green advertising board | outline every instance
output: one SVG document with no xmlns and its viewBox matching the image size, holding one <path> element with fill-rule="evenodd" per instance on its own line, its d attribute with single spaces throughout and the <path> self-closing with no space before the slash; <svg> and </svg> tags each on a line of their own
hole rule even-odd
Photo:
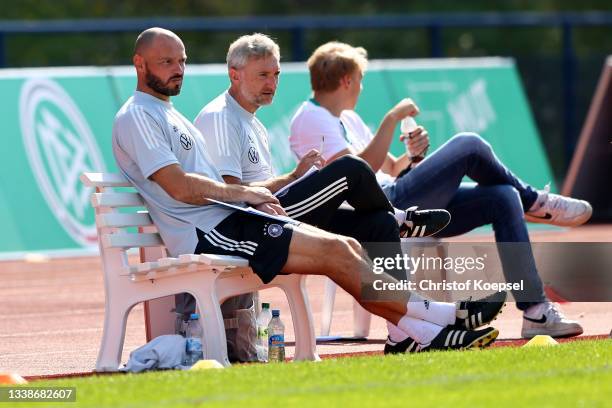
<svg viewBox="0 0 612 408">
<path fill-rule="evenodd" d="M 5 131 L 0 177 L 0 224 L 4 228 L 0 240 L 0 258 L 10 258 L 33 252 L 66 254 L 94 252 L 96 248 L 94 216 L 90 203 L 91 190 L 80 185 L 79 176 L 84 171 L 117 171 L 111 149 L 111 132 L 114 115 L 135 89 L 135 74 L 132 67 L 86 68 L 0 70 L 0 90 L 5 96 L 1 102 Z M 516 174 L 535 186 L 542 186 L 553 178 L 513 62 L 507 59 L 487 58 L 482 59 L 394 61 L 373 61 L 364 79 L 364 89 L 357 110 L 374 131 L 385 112 L 403 97 L 412 97 L 421 108 L 417 121 L 429 130 L 433 150 L 459 131 L 476 131 L 494 146 L 496 152 Z M 280 84 L 273 104 L 258 111 L 257 115 L 269 130 L 270 142 L 277 172 L 292 170 L 295 160 L 289 149 L 288 138 L 291 118 L 301 103 L 310 96 L 309 79 L 304 63 L 283 63 Z M 229 84 L 225 65 L 188 66 L 182 94 L 172 99 L 175 105 L 188 119 L 193 119 L 204 105 L 224 90 Z M 403 153 L 404 146 L 397 139 L 391 148 L 396 155 Z"/>
</svg>

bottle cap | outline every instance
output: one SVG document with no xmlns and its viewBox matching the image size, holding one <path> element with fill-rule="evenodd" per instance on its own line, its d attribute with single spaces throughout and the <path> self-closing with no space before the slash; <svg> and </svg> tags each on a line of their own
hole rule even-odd
<svg viewBox="0 0 612 408">
<path fill-rule="evenodd" d="M 280 315 L 280 310 L 276 309 L 272 310 L 272 316 L 275 317 L 279 317 Z"/>
<path fill-rule="evenodd" d="M 270 303 L 262 303 L 262 309 L 269 309 L 270 307 Z"/>
<path fill-rule="evenodd" d="M 190 316 L 190 320 L 198 320 L 200 316 L 198 313 L 192 313 Z"/>
<path fill-rule="evenodd" d="M 400 124 L 401 132 L 404 134 L 408 134 L 412 132 L 417 129 L 417 124 L 413 117 L 409 116 L 408 116 L 401 120 Z"/>
</svg>

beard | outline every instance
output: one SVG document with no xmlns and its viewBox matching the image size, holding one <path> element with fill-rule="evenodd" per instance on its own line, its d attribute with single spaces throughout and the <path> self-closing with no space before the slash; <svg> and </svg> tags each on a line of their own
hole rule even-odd
<svg viewBox="0 0 612 408">
<path fill-rule="evenodd" d="M 271 104 L 273 100 L 274 94 L 270 95 L 260 95 L 255 97 L 255 101 L 259 106 L 263 106 Z"/>
<path fill-rule="evenodd" d="M 176 78 L 182 78 L 182 76 L 174 76 L 170 78 L 165 82 L 159 77 L 153 74 L 147 69 L 146 78 L 146 84 L 157 93 L 168 96 L 174 96 L 180 93 L 182 83 L 178 83 L 173 85 L 169 85 L 171 81 Z"/>
<path fill-rule="evenodd" d="M 274 92 L 270 95 L 249 93 L 249 91 L 243 89 L 242 94 L 245 99 L 254 105 L 259 107 L 271 104 L 273 100 Z"/>
</svg>

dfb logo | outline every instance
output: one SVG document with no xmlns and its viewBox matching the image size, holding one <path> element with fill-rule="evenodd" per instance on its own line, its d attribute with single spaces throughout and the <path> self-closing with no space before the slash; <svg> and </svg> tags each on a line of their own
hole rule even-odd
<svg viewBox="0 0 612 408">
<path fill-rule="evenodd" d="M 48 79 L 35 78 L 27 81 L 22 87 L 20 97 L 20 123 L 27 157 L 39 188 L 48 205 L 61 226 L 79 244 L 85 246 L 95 245 L 97 241 L 94 216 L 88 204 L 92 189 L 82 185 L 78 179 L 83 172 L 105 172 L 106 168 L 101 154 L 89 125 L 72 99 L 58 83 Z"/>
</svg>

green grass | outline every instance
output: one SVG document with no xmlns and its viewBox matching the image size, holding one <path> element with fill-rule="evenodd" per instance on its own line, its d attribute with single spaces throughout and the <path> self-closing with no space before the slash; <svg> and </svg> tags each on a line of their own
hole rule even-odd
<svg viewBox="0 0 612 408">
<path fill-rule="evenodd" d="M 509 406 L 609 406 L 612 402 L 612 340 L 572 342 L 553 347 L 513 348 L 501 348 L 482 351 L 426 353 L 416 355 L 357 357 L 328 360 L 318 363 L 306 362 L 268 365 L 258 364 L 234 366 L 228 369 L 191 372 L 172 371 L 35 382 L 35 386 L 75 386 L 77 390 L 77 403 L 64 403 L 65 407 L 121 407 L 266 406 L 270 407 L 301 406 L 336 407 L 346 403 L 346 408 L 354 406 L 386 406 L 419 407 L 447 405 L 452 407 Z M 31 406 L 41 407 L 45 404 L 36 403 Z"/>
</svg>

